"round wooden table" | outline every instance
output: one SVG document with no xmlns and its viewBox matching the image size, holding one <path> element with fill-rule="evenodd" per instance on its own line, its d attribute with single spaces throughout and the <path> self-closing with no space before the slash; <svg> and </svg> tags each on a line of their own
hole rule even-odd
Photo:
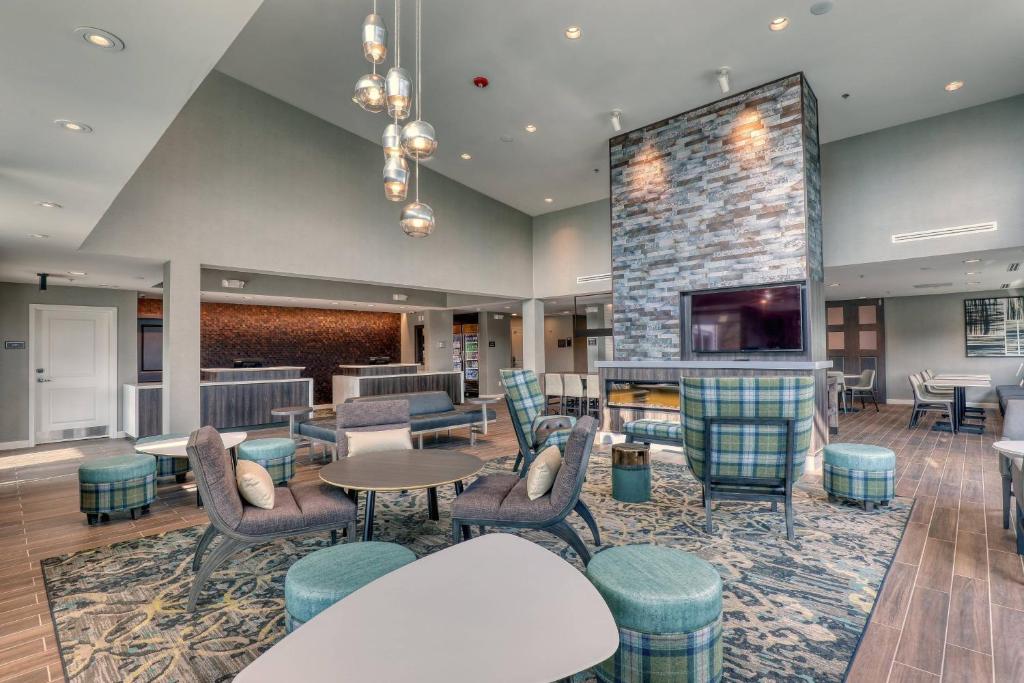
<svg viewBox="0 0 1024 683">
<path fill-rule="evenodd" d="M 420 489 L 428 489 L 428 507 L 431 519 L 438 520 L 436 488 L 442 485 L 454 483 L 456 494 L 462 493 L 462 480 L 474 475 L 482 469 L 484 462 L 474 456 L 450 450 L 432 449 L 420 450 L 411 449 L 368 453 L 340 459 L 324 466 L 320 471 L 320 477 L 324 482 L 347 490 L 355 497 L 359 491 L 367 491 L 363 536 L 364 541 L 372 540 L 375 497 L 376 492 L 400 491 Z"/>
<path fill-rule="evenodd" d="M 314 411 L 313 406 L 285 406 L 274 408 L 270 411 L 272 416 L 279 417 L 287 417 L 289 424 L 289 437 L 299 445 L 304 441 L 311 443 L 295 433 L 295 419 L 300 416 L 308 415 Z"/>
</svg>

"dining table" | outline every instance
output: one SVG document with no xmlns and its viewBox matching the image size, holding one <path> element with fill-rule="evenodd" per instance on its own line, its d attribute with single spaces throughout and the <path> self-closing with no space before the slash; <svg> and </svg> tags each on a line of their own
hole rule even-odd
<svg viewBox="0 0 1024 683">
<path fill-rule="evenodd" d="M 236 683 L 263 683 L 267 681 L 302 681 L 306 683 L 366 682 L 471 683 L 498 681 L 505 683 L 546 683 L 564 680 L 609 658 L 619 646 L 619 633 L 607 604 L 583 573 L 555 553 L 513 534 L 489 533 L 422 557 L 356 590 L 299 627 L 246 666 L 234 679 Z M 528 576 L 527 590 L 510 590 L 509 586 L 521 586 Z"/>
<path fill-rule="evenodd" d="M 986 374 L 940 373 L 923 382 L 928 388 L 937 389 L 953 390 L 953 408 L 948 421 L 937 421 L 931 429 L 938 431 L 950 431 L 954 433 L 964 432 L 974 434 L 984 434 L 984 425 L 968 423 L 966 413 L 966 388 L 991 388 L 991 376 Z"/>
</svg>

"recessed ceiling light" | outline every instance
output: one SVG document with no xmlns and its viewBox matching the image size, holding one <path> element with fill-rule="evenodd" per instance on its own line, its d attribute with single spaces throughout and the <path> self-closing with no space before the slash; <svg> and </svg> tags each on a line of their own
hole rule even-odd
<svg viewBox="0 0 1024 683">
<path fill-rule="evenodd" d="M 109 32 L 102 29 L 91 27 L 80 27 L 75 29 L 74 33 L 81 36 L 88 43 L 93 46 L 114 51 L 118 51 L 123 50 L 125 46 L 123 41 L 117 36 Z"/>
<path fill-rule="evenodd" d="M 54 209 L 59 209 L 63 208 L 61 204 L 55 202 L 45 201 L 40 201 L 35 204 L 43 208 Z"/>
<path fill-rule="evenodd" d="M 772 19 L 769 26 L 771 31 L 781 31 L 787 28 L 789 23 L 789 18 L 782 16 Z"/>
<path fill-rule="evenodd" d="M 981 261 L 981 259 L 973 258 L 963 259 L 963 263 L 968 264 L 973 263 L 977 263 Z"/>
<path fill-rule="evenodd" d="M 31 238 L 42 239 L 48 239 L 50 235 L 39 233 L 31 233 L 27 235 L 27 236 Z"/>
<path fill-rule="evenodd" d="M 979 274 L 976 272 L 966 272 L 965 275 L 969 276 L 973 276 Z"/>
<path fill-rule="evenodd" d="M 834 282 L 832 283 L 830 283 L 826 286 L 831 287 L 836 287 L 840 286 L 840 283 Z"/>
<path fill-rule="evenodd" d="M 810 8 L 810 12 L 812 15 L 819 16 L 826 14 L 832 10 L 835 4 L 830 0 L 823 1 L 814 3 Z"/>
<path fill-rule="evenodd" d="M 460 158 L 464 160 L 470 160 L 472 159 L 472 155 L 468 153 L 462 153 L 461 155 L 460 153 Z"/>
<path fill-rule="evenodd" d="M 574 25 L 567 27 L 564 33 L 566 38 L 572 40 L 577 40 L 581 38 L 582 34 L 581 27 Z"/>
<path fill-rule="evenodd" d="M 964 81 L 955 80 L 945 84 L 944 89 L 948 92 L 954 92 L 960 89 L 964 86 Z"/>
<path fill-rule="evenodd" d="M 531 123 L 525 126 L 525 130 L 530 133 L 533 133 L 537 131 L 537 126 Z"/>
<path fill-rule="evenodd" d="M 87 274 L 86 272 L 78 271 L 67 271 L 67 274 L 73 276 L 86 276 Z"/>
<path fill-rule="evenodd" d="M 370 303 L 366 305 L 369 307 L 375 307 L 376 305 L 377 304 Z"/>
<path fill-rule="evenodd" d="M 545 203 L 553 203 L 553 198 L 549 197 L 547 197 L 543 199 Z"/>
<path fill-rule="evenodd" d="M 91 126 L 80 122 L 63 119 L 58 119 L 53 122 L 67 131 L 79 133 L 91 133 L 93 130 Z"/>
</svg>

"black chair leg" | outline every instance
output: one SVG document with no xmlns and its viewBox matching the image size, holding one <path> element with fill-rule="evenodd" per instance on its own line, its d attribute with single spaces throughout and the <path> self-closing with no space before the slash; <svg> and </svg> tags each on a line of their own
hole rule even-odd
<svg viewBox="0 0 1024 683">
<path fill-rule="evenodd" d="M 1011 486 L 1011 478 L 1006 475 L 1002 475 L 1002 489 L 1003 529 L 1010 529 Z"/>
<path fill-rule="evenodd" d="M 330 533 L 330 545 L 337 545 L 338 535 L 336 530 L 331 530 Z"/>
<path fill-rule="evenodd" d="M 512 471 L 517 472 L 523 459 L 522 452 L 517 453 L 514 465 Z"/>
<path fill-rule="evenodd" d="M 590 530 L 596 546 L 601 546 L 599 529 L 595 519 L 588 507 L 582 499 L 578 499 L 576 504 L 574 510 L 584 521 Z"/>
<path fill-rule="evenodd" d="M 589 563 L 591 556 L 585 545 L 573 529 L 564 520 L 542 529 L 552 534 L 564 541 L 579 555 L 585 566 Z"/>
<path fill-rule="evenodd" d="M 427 489 L 428 507 L 428 516 L 431 521 L 439 521 L 439 512 L 437 492 L 436 487 Z"/>
<path fill-rule="evenodd" d="M 462 534 L 464 539 L 468 540 L 472 539 L 473 536 L 471 527 L 468 525 L 462 525 Z"/>
<path fill-rule="evenodd" d="M 458 544 L 462 539 L 461 533 L 463 528 L 458 519 L 452 519 L 452 544 Z"/>
<path fill-rule="evenodd" d="M 875 390 L 872 390 L 871 394 L 873 403 L 875 408 L 876 408 L 876 412 L 880 412 L 880 410 L 877 401 Z"/>
</svg>

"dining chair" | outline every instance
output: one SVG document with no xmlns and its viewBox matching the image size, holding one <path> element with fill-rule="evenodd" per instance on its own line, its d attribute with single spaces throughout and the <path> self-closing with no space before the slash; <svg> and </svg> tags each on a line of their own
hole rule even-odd
<svg viewBox="0 0 1024 683">
<path fill-rule="evenodd" d="M 456 498 L 452 507 L 452 539 L 455 544 L 472 537 L 471 526 L 477 526 L 482 530 L 488 527 L 541 530 L 560 538 L 576 551 L 585 566 L 590 560 L 590 552 L 566 518 L 571 512 L 576 512 L 590 528 L 596 546 L 601 546 L 599 530 L 593 516 L 581 497 L 590 455 L 598 429 L 597 421 L 586 415 L 578 421 L 571 431 L 565 446 L 562 464 L 549 492 L 532 501 L 527 494 L 527 481 L 512 474 L 492 474 L 479 477 Z"/>
<path fill-rule="evenodd" d="M 876 371 L 873 369 L 867 369 L 862 371 L 856 384 L 847 384 L 847 390 L 850 394 L 851 401 L 855 400 L 858 396 L 861 399 L 862 409 L 866 407 L 865 402 L 865 398 L 870 397 L 878 413 L 879 411 L 875 390 Z"/>
<path fill-rule="evenodd" d="M 595 374 L 588 374 L 586 382 L 586 407 L 587 405 L 586 415 L 593 415 L 600 425 L 601 419 L 601 411 L 600 400 L 601 396 L 599 375 Z"/>
<path fill-rule="evenodd" d="M 586 393 L 584 389 L 582 379 L 579 374 L 564 374 L 564 393 L 566 404 L 566 408 L 565 413 L 569 411 L 571 405 L 575 410 L 577 418 L 583 415 L 583 403 L 586 398 Z"/>
<path fill-rule="evenodd" d="M 275 488 L 273 509 L 265 509 L 249 504 L 239 494 L 233 461 L 215 428 L 207 426 L 192 433 L 186 447 L 189 460 L 210 523 L 197 544 L 192 567 L 196 574 L 189 593 L 187 607 L 189 613 L 194 611 L 201 591 L 214 571 L 234 555 L 246 548 L 265 544 L 276 539 L 329 531 L 332 545 L 337 539 L 337 529 L 345 529 L 348 541 L 355 539 L 357 506 L 342 490 L 316 480 L 297 483 L 293 481 Z M 203 556 L 217 536 L 223 537 L 204 561 Z"/>
<path fill-rule="evenodd" d="M 768 501 L 774 511 L 780 501 L 784 504 L 788 540 L 795 539 L 792 494 L 793 486 L 803 473 L 805 459 L 809 448 L 814 416 L 814 378 L 804 377 L 686 377 L 681 380 L 681 397 L 687 464 L 694 476 L 702 485 L 706 518 L 705 532 L 712 533 L 712 501 L 717 500 Z"/>
<path fill-rule="evenodd" d="M 545 394 L 547 401 L 546 408 L 551 409 L 555 403 L 558 407 L 557 412 L 561 412 L 564 401 L 564 392 L 562 378 L 561 374 L 551 373 L 544 374 L 544 382 Z"/>
<path fill-rule="evenodd" d="M 936 412 L 952 414 L 953 408 L 953 395 L 933 393 L 930 388 L 926 385 L 923 373 L 911 373 L 908 378 L 912 387 L 914 402 L 908 428 L 912 428 L 917 425 L 920 417 L 927 412 Z"/>
</svg>

